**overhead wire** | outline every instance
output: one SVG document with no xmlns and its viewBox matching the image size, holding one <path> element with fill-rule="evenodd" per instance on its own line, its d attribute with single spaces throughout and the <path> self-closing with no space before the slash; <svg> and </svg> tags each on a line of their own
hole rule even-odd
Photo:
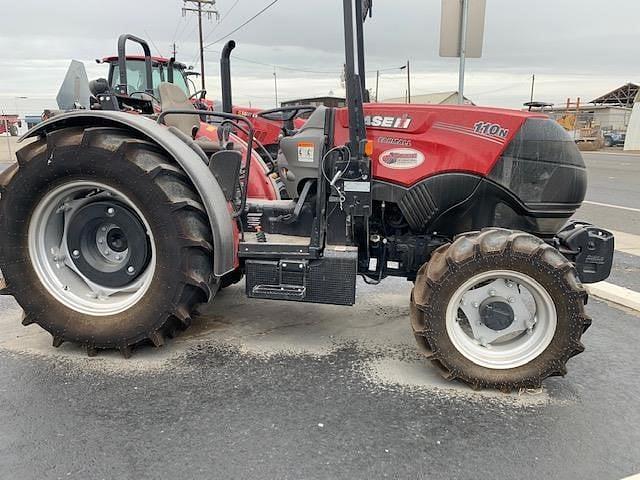
<svg viewBox="0 0 640 480">
<path fill-rule="evenodd" d="M 339 75 L 344 72 L 341 70 L 317 70 L 306 68 L 295 67 L 270 63 L 240 57 L 236 55 L 231 55 L 233 59 L 248 63 L 260 65 L 267 67 L 306 73 L 334 75 Z M 373 73 L 386 71 L 397 70 L 397 67 L 387 67 L 377 70 L 367 70 L 366 73 Z M 220 54 L 221 52 L 217 50 L 206 48 L 207 51 Z"/>
<path fill-rule="evenodd" d="M 220 17 L 220 20 L 213 28 L 204 38 L 204 41 L 208 40 L 209 37 L 219 28 L 222 23 L 234 9 L 238 4 L 240 0 L 236 0 L 232 6 Z"/>
<path fill-rule="evenodd" d="M 223 14 L 220 17 L 219 21 L 214 26 L 211 31 L 208 32 L 203 39 L 203 42 L 207 40 L 219 27 L 222 23 L 234 9 L 238 4 L 240 0 L 236 0 L 232 6 Z M 199 50 L 190 63 L 194 64 L 196 66 L 198 65 L 200 60 L 199 57 Z"/>
<path fill-rule="evenodd" d="M 149 39 L 152 45 L 155 49 L 160 57 L 165 57 L 158 47 L 157 46 L 146 29 L 144 29 L 145 34 Z"/>
<path fill-rule="evenodd" d="M 210 43 L 206 47 L 213 45 L 227 38 L 235 33 L 254 20 L 266 11 L 280 0 L 272 0 L 268 5 L 263 8 L 247 20 L 227 34 Z"/>
<path fill-rule="evenodd" d="M 174 41 L 178 41 L 182 39 L 187 28 L 190 25 L 194 18 L 193 16 L 189 16 L 187 20 L 184 23 L 180 32 L 175 36 Z M 194 31 L 195 29 L 195 25 L 193 29 Z"/>
</svg>

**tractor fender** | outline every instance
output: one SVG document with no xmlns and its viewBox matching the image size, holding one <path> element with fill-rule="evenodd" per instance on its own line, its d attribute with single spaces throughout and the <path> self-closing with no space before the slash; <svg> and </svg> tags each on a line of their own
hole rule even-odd
<svg viewBox="0 0 640 480">
<path fill-rule="evenodd" d="M 192 182 L 201 198 L 209 219 L 214 243 L 214 275 L 218 278 L 235 269 L 235 242 L 233 220 L 229 212 L 225 196 L 215 177 L 197 153 L 164 126 L 144 116 L 114 111 L 74 111 L 55 116 L 39 124 L 24 135 L 19 141 L 38 136 L 42 136 L 52 131 L 70 127 L 117 127 L 137 132 L 162 148 L 185 172 Z"/>
</svg>

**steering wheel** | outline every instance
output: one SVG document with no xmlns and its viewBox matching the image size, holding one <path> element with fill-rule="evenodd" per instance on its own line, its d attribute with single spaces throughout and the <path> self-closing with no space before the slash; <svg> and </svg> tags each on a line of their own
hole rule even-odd
<svg viewBox="0 0 640 480">
<path fill-rule="evenodd" d="M 146 95 L 150 97 L 158 103 L 161 103 L 159 99 L 152 94 L 145 91 L 135 91 L 131 93 L 130 92 L 129 96 L 132 97 L 137 94 L 142 95 Z"/>
<path fill-rule="evenodd" d="M 206 97 L 207 91 L 208 90 L 202 89 L 197 91 L 191 95 L 189 97 L 190 100 L 200 94 L 200 98 L 198 99 L 203 99 Z"/>
<path fill-rule="evenodd" d="M 290 122 L 303 113 L 311 113 L 315 111 L 317 107 L 310 105 L 300 105 L 298 106 L 291 106 L 272 109 L 259 112 L 257 115 L 268 120 L 277 121 Z"/>
<path fill-rule="evenodd" d="M 272 121 L 282 121 L 283 123 L 282 129 L 285 135 L 290 135 L 295 130 L 294 119 L 304 113 L 311 113 L 315 111 L 317 107 L 310 105 L 300 105 L 298 106 L 292 106 L 273 109 L 263 111 L 257 114 L 260 117 Z"/>
</svg>

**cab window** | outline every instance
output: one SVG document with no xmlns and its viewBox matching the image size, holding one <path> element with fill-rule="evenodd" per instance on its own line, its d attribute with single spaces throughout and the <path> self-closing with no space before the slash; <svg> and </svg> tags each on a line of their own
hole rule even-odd
<svg viewBox="0 0 640 480">
<path fill-rule="evenodd" d="M 146 81 L 145 64 L 144 60 L 127 60 L 127 91 L 129 95 L 135 92 L 144 92 L 146 89 Z M 158 85 L 162 82 L 162 78 L 159 66 L 157 64 L 152 67 L 153 94 L 158 97 Z M 111 79 L 111 87 L 113 88 L 120 83 L 119 82 L 120 69 L 118 64 L 114 62 Z"/>
<path fill-rule="evenodd" d="M 127 60 L 127 92 L 130 94 L 134 92 L 142 92 L 146 90 L 146 83 L 145 64 L 144 60 Z M 166 70 L 169 67 L 162 67 L 155 63 L 152 68 L 153 93 L 157 98 L 159 94 L 158 88 L 161 82 L 169 80 Z M 183 90 L 188 97 L 191 94 L 181 69 L 173 67 L 174 80 L 174 84 Z M 119 76 L 120 72 L 118 63 L 112 63 L 111 86 L 113 88 L 119 84 Z"/>
<path fill-rule="evenodd" d="M 177 68 L 173 67 L 173 83 L 184 91 L 188 98 L 191 94 L 190 90 L 187 84 L 182 70 Z M 165 80 L 166 78 L 168 76 L 165 76 Z"/>
</svg>

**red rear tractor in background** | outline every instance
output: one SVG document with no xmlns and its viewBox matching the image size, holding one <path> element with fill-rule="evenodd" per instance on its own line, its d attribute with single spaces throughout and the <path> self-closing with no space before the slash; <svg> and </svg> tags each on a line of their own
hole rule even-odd
<svg viewBox="0 0 640 480">
<path fill-rule="evenodd" d="M 605 279 L 610 273 L 614 241 L 611 233 L 591 225 L 569 221 L 583 201 L 587 183 L 585 165 L 573 141 L 559 125 L 543 115 L 494 108 L 364 103 L 364 49 L 361 25 L 372 2 L 344 0 L 347 108 L 316 108 L 304 124 L 291 126 L 287 108 L 269 112 L 266 120 L 283 122 L 276 151 L 265 153 L 255 137 L 254 117 L 233 114 L 228 44 L 222 58 L 223 110 L 197 109 L 176 80 L 154 84 L 151 58 L 146 54 L 144 82 L 132 85 L 121 67 L 117 77 L 92 83 L 92 109 L 59 114 L 34 128 L 26 137 L 36 139 L 17 152 L 18 162 L 0 175 L 0 266 L 7 282 L 2 293 L 13 294 L 24 310 L 24 324 L 37 323 L 52 334 L 55 347 L 66 341 L 84 345 L 91 356 L 100 349 L 117 348 L 128 357 L 133 347 L 148 342 L 158 346 L 190 323 L 196 305 L 214 301 L 217 290 L 244 277 L 247 297 L 328 304 L 354 305 L 357 276 L 374 285 L 393 275 L 415 282 L 409 302 L 411 328 L 421 350 L 450 379 L 458 378 L 474 387 L 509 389 L 539 386 L 547 376 L 566 374 L 566 361 L 585 349 L 580 339 L 592 322 L 585 312 L 587 294 L 582 284 Z"/>
<path fill-rule="evenodd" d="M 17 114 L 12 115 L 6 114 L 0 114 L 0 134 L 8 132 L 12 136 L 17 136 L 19 132 L 19 128 L 23 125 Z"/>
</svg>

